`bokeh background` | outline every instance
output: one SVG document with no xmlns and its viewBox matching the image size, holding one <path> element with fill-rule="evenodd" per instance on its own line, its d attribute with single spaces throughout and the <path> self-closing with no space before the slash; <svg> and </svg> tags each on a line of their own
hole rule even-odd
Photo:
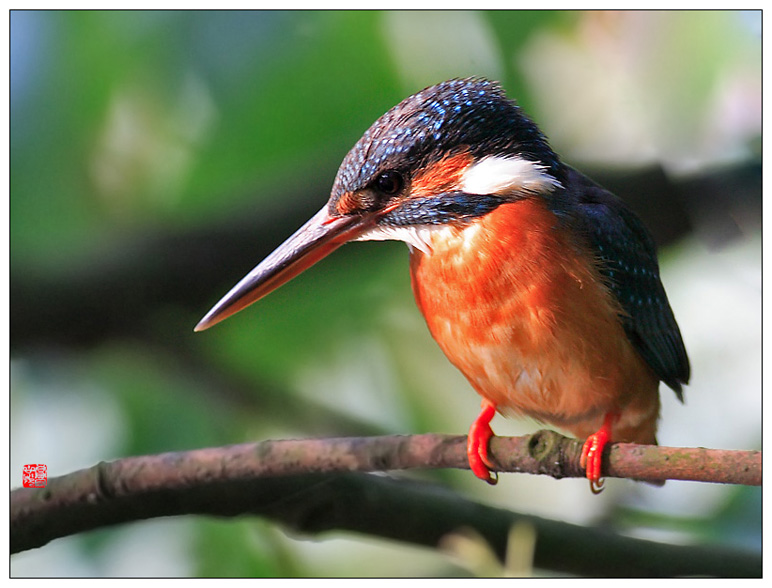
<svg viewBox="0 0 772 588">
<path fill-rule="evenodd" d="M 661 444 L 746 449 L 761 448 L 761 12 L 462 12 L 37 12 L 13 11 L 11 15 L 11 152 L 10 233 L 11 257 L 11 487 L 20 486 L 23 463 L 46 463 L 52 477 L 113 458 L 274 438 L 432 432 L 464 434 L 479 408 L 478 398 L 433 343 L 411 298 L 405 245 L 398 243 L 352 243 L 258 304 L 210 331 L 193 335 L 194 324 L 236 281 L 325 202 L 340 160 L 374 119 L 410 93 L 452 76 L 482 75 L 498 80 L 539 124 L 565 160 L 607 184 L 639 210 L 661 246 L 662 275 L 692 359 L 693 377 L 682 406 L 664 386 Z M 441 553 L 359 536 L 295 537 L 264 521 L 184 518 L 144 522 L 68 538 L 11 558 L 11 573 L 18 576 L 452 576 L 468 574 L 463 562 Z M 669 482 L 663 489 L 612 479 L 601 496 L 590 495 L 586 482 L 504 474 L 498 486 L 489 488 L 467 472 L 441 472 L 435 479 L 480 502 L 580 524 L 602 524 L 629 534 L 680 543 L 717 544 L 761 551 L 761 493 L 758 489 Z M 535 431 L 536 423 L 496 418 L 499 435 Z"/>
</svg>

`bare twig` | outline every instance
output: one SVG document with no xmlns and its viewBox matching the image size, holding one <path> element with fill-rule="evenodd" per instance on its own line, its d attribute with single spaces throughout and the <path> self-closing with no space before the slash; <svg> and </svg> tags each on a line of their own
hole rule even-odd
<svg viewBox="0 0 772 588">
<path fill-rule="evenodd" d="M 603 471 L 605 476 L 655 482 L 668 479 L 732 484 L 761 485 L 761 451 L 720 450 L 700 448 L 679 448 L 629 444 L 612 444 L 607 453 Z M 545 474 L 558 478 L 584 476 L 584 471 L 579 465 L 582 443 L 552 431 L 543 430 L 524 437 L 495 437 L 491 443 L 491 449 L 502 471 L 514 471 Z"/>
<path fill-rule="evenodd" d="M 223 491 L 230 485 L 270 478 L 347 471 L 383 471 L 414 468 L 468 468 L 465 450 L 466 437 L 461 436 L 418 435 L 380 437 L 273 441 L 122 459 L 51 479 L 45 489 L 17 489 L 11 493 L 11 550 L 15 552 L 40 546 L 55 538 L 114 523 L 157 516 L 201 512 L 187 507 L 181 497 L 204 487 L 207 493 Z M 611 447 L 606 475 L 655 481 L 665 479 L 693 480 L 758 485 L 761 481 L 761 452 L 666 448 L 618 444 Z M 584 475 L 578 464 L 581 443 L 550 431 L 540 431 L 530 436 L 493 439 L 491 452 L 503 471 L 549 474 L 558 478 Z"/>
<path fill-rule="evenodd" d="M 246 514 L 266 517 L 304 535 L 317 535 L 330 531 L 346 531 L 436 548 L 447 534 L 468 528 L 480 534 L 503 562 L 508 548 L 507 537 L 513 525 L 526 522 L 537 534 L 533 564 L 538 568 L 579 575 L 621 577 L 667 577 L 685 575 L 732 577 L 761 577 L 761 555 L 725 548 L 661 544 L 620 535 L 607 529 L 589 528 L 517 513 L 473 502 L 445 488 L 423 482 L 357 473 L 342 474 L 318 474 L 233 481 L 226 484 L 214 482 L 173 492 L 153 491 L 131 498 L 95 498 L 71 504 L 44 519 L 12 520 L 11 548 L 18 551 L 41 545 L 58 536 L 144 518 L 188 514 L 232 517 Z"/>
</svg>

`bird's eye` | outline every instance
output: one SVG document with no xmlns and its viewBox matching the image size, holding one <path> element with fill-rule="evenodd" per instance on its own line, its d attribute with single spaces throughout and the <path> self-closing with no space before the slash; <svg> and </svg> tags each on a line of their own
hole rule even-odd
<svg viewBox="0 0 772 588">
<path fill-rule="evenodd" d="M 400 192 L 405 184 L 402 176 L 398 171 L 390 170 L 382 173 L 376 178 L 375 185 L 380 192 L 386 195 L 394 195 Z"/>
</svg>

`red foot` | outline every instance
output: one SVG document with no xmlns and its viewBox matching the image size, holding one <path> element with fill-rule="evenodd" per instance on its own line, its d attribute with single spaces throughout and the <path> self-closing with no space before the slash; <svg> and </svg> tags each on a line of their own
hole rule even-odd
<svg viewBox="0 0 772 588">
<path fill-rule="evenodd" d="M 584 444 L 580 460 L 580 466 L 586 468 L 586 476 L 590 482 L 591 491 L 595 494 L 599 494 L 603 488 L 603 480 L 601 480 L 601 476 L 602 454 L 605 447 L 611 439 L 611 430 L 612 424 L 616 417 L 616 413 L 609 413 L 605 416 L 603 426 L 595 433 L 589 436 Z"/>
<path fill-rule="evenodd" d="M 490 471 L 495 467 L 491 462 L 488 456 L 489 443 L 494 434 L 490 426 L 490 422 L 496 413 L 496 406 L 488 401 L 483 399 L 481 412 L 470 428 L 468 436 L 467 451 L 471 470 L 477 477 L 493 485 L 497 483 L 497 476 Z"/>
</svg>

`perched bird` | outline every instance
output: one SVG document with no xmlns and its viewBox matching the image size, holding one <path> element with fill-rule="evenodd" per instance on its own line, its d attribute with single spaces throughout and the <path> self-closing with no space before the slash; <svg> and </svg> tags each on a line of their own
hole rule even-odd
<svg viewBox="0 0 772 588">
<path fill-rule="evenodd" d="M 581 460 L 594 492 L 600 490 L 602 448 L 610 441 L 654 444 L 660 408 L 658 385 L 663 380 L 682 401 L 682 385 L 688 382 L 690 369 L 681 335 L 661 282 L 653 240 L 641 221 L 621 200 L 560 160 L 536 125 L 505 94 L 498 84 L 479 78 L 453 79 L 427 88 L 405 99 L 376 121 L 343 159 L 326 206 L 237 284 L 195 327 L 202 331 L 256 301 L 347 242 L 359 240 L 401 240 L 409 244 L 412 291 L 434 339 L 482 398 L 482 410 L 469 430 L 467 451 L 472 472 L 494 484 L 494 467 L 488 455 L 492 419 L 496 412 L 528 416 L 572 433 L 585 442 Z"/>
</svg>

